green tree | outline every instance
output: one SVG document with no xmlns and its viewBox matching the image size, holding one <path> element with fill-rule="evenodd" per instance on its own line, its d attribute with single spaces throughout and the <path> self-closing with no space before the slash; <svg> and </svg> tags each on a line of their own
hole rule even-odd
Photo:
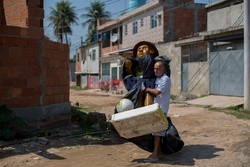
<svg viewBox="0 0 250 167">
<path fill-rule="evenodd" d="M 63 42 L 63 35 L 65 35 L 66 42 L 68 45 L 68 41 L 67 34 L 72 34 L 71 24 L 77 24 L 76 20 L 78 19 L 76 14 L 75 11 L 75 7 L 72 7 L 70 2 L 67 0 L 63 0 L 60 2 L 56 3 L 56 9 L 52 8 L 51 9 L 49 20 L 51 21 L 50 25 L 53 25 L 54 33 L 55 35 L 62 44 Z"/>
<path fill-rule="evenodd" d="M 84 8 L 86 12 L 80 16 L 85 19 L 87 20 L 81 25 L 84 27 L 88 26 L 88 32 L 87 37 L 85 41 L 87 43 L 89 43 L 93 41 L 93 37 L 97 32 L 97 20 L 100 19 L 106 19 L 110 18 L 110 12 L 106 11 L 105 10 L 105 4 L 103 2 L 97 1 L 93 1 L 95 2 L 91 2 L 89 7 Z"/>
</svg>

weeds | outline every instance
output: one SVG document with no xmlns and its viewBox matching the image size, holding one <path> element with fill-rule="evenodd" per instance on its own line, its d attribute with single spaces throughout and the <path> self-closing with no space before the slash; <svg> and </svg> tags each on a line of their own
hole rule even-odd
<svg viewBox="0 0 250 167">
<path fill-rule="evenodd" d="M 245 110 L 244 111 L 243 105 L 239 105 L 241 106 L 229 107 L 225 109 L 220 109 L 208 107 L 208 108 L 216 111 L 226 113 L 224 114 L 232 115 L 239 119 L 243 119 L 250 120 L 250 112 L 249 112 Z"/>
<path fill-rule="evenodd" d="M 72 122 L 74 122 L 78 123 L 82 131 L 82 133 L 88 134 L 89 136 L 96 137 L 101 137 L 101 133 L 107 129 L 108 125 L 108 123 L 104 121 L 103 121 L 99 123 L 95 123 L 90 119 L 89 114 L 92 112 L 94 112 L 94 110 L 89 108 L 83 108 L 72 106 L 71 109 L 71 114 Z"/>
</svg>

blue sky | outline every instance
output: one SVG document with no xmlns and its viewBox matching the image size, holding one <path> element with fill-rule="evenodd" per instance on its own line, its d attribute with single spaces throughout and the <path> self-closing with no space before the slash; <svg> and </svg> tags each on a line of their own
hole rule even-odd
<svg viewBox="0 0 250 167">
<path fill-rule="evenodd" d="M 77 19 L 78 25 L 74 25 L 72 26 L 73 34 L 69 36 L 69 41 L 71 42 L 70 51 L 70 57 L 72 58 L 76 52 L 76 49 L 80 46 L 81 42 L 81 37 L 83 37 L 83 42 L 85 39 L 86 34 L 87 30 L 87 27 L 83 28 L 81 23 L 85 21 L 79 16 L 84 13 L 84 8 L 90 6 L 90 2 L 92 2 L 95 0 L 68 0 L 71 2 L 72 6 L 75 6 L 76 12 L 79 19 L 78 21 Z M 105 9 L 111 13 L 112 14 L 112 18 L 114 18 L 118 17 L 121 13 L 121 11 L 128 9 L 128 0 L 99 0 L 102 2 L 106 2 L 106 4 Z M 51 9 L 51 7 L 54 8 L 56 3 L 62 1 L 60 0 L 44 0 L 44 8 L 45 12 L 44 25 L 45 35 L 49 37 L 51 40 L 56 41 L 56 39 L 53 33 L 53 29 L 52 26 L 48 26 L 49 24 L 49 19 L 48 19 Z M 206 3 L 211 2 L 217 0 L 197 0 L 194 2 L 201 3 Z M 151 0 L 147 0 L 147 2 L 149 1 Z"/>
</svg>

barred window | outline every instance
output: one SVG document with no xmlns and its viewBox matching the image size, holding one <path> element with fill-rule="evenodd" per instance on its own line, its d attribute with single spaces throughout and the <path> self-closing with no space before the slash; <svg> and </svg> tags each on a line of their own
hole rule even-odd
<svg viewBox="0 0 250 167">
<path fill-rule="evenodd" d="M 127 25 L 125 25 L 124 28 L 124 34 L 127 35 L 128 33 L 127 29 L 128 29 Z"/>
<path fill-rule="evenodd" d="M 92 51 L 92 61 L 95 61 L 96 59 L 96 50 L 94 48 Z"/>
<path fill-rule="evenodd" d="M 141 27 L 143 27 L 144 23 L 143 17 L 140 22 L 141 23 Z"/>
<path fill-rule="evenodd" d="M 102 63 L 102 75 L 110 75 L 110 63 Z"/>
<path fill-rule="evenodd" d="M 133 22 L 133 34 L 136 34 L 138 31 L 137 21 Z"/>
<path fill-rule="evenodd" d="M 150 28 L 154 28 L 157 27 L 157 15 L 151 15 L 150 20 Z"/>
</svg>

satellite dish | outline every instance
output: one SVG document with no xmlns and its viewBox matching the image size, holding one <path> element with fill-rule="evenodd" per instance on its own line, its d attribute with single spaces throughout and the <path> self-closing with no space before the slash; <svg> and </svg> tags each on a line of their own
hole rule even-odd
<svg viewBox="0 0 250 167">
<path fill-rule="evenodd" d="M 111 35 L 111 42 L 116 42 L 118 40 L 118 36 L 117 35 L 113 35 L 112 37 Z"/>
</svg>

